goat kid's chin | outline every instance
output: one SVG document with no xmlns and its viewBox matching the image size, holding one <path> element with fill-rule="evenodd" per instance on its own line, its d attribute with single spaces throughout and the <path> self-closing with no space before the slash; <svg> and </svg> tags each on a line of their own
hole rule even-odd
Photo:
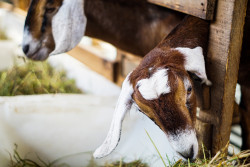
<svg viewBox="0 0 250 167">
<path fill-rule="evenodd" d="M 178 130 L 178 133 L 171 133 L 167 135 L 169 142 L 172 147 L 176 152 L 179 157 L 177 157 L 187 161 L 188 159 L 192 161 L 193 160 L 197 157 L 198 151 L 198 141 L 197 139 L 195 130 L 191 129 L 187 128 L 189 129 L 182 130 Z"/>
</svg>

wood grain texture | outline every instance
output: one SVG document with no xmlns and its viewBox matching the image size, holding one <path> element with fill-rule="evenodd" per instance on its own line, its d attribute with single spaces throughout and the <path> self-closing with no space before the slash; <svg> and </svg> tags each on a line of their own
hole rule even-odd
<svg viewBox="0 0 250 167">
<path fill-rule="evenodd" d="M 207 66 L 208 76 L 212 81 L 213 85 L 211 91 L 211 107 L 210 111 L 212 115 L 217 116 L 213 119 L 219 120 L 213 127 L 213 135 L 211 136 L 212 146 L 212 154 L 214 154 L 226 145 L 229 139 L 232 120 L 234 106 L 234 102 L 235 90 L 237 81 L 241 49 L 242 43 L 244 20 L 246 13 L 247 0 L 218 0 L 215 21 L 211 23 L 210 32 L 207 61 Z"/>
<path fill-rule="evenodd" d="M 175 10 L 191 15 L 204 19 L 208 20 L 212 20 L 214 15 L 215 4 L 216 0 L 148 0 L 149 2 Z"/>
</svg>

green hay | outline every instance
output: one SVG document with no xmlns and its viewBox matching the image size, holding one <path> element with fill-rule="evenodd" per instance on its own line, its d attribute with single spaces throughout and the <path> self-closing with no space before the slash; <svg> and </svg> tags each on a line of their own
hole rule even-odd
<svg viewBox="0 0 250 167">
<path fill-rule="evenodd" d="M 250 167 L 250 150 L 243 151 L 237 154 L 235 154 L 232 156 L 228 156 L 227 152 L 229 144 L 229 143 L 213 157 L 206 158 L 206 152 L 208 152 L 205 148 L 203 144 L 202 145 L 203 159 L 201 159 L 197 158 L 194 162 L 190 162 L 189 158 L 187 162 L 180 160 L 173 164 L 171 164 L 169 160 L 167 154 L 166 156 L 168 160 L 169 165 L 167 166 L 172 167 L 232 167 L 236 166 L 243 167 Z M 166 164 L 154 142 L 147 131 L 146 130 L 147 135 L 157 151 L 165 167 L 166 167 Z"/>
<path fill-rule="evenodd" d="M 58 160 L 53 161 L 55 162 L 47 163 L 38 157 L 39 161 L 37 162 L 34 161 L 27 158 L 21 157 L 18 152 L 18 147 L 16 144 L 15 147 L 13 157 L 11 154 L 10 156 L 10 160 L 9 167 L 70 167 L 69 165 L 65 164 L 61 164 L 55 165 L 55 164 Z M 98 166 L 94 160 L 93 158 L 86 167 L 150 167 L 146 164 L 144 164 L 139 160 L 128 163 L 126 163 L 121 160 L 121 161 L 110 164 L 106 164 L 103 166 Z"/>
<path fill-rule="evenodd" d="M 243 151 L 237 154 L 235 154 L 232 156 L 228 156 L 227 152 L 229 144 L 226 147 L 221 150 L 213 157 L 209 157 L 209 158 L 204 155 L 202 156 L 205 157 L 201 159 L 197 158 L 194 162 L 187 161 L 189 162 L 184 162 L 181 160 L 177 161 L 176 163 L 171 165 L 171 167 L 213 167 L 235 167 L 233 166 L 242 167 L 249 167 L 250 165 L 250 150 Z M 205 149 L 203 146 L 202 148 L 203 153 L 205 153 Z"/>
<path fill-rule="evenodd" d="M 250 165 L 249 161 L 250 159 L 250 150 L 246 151 L 243 151 L 238 154 L 234 154 L 233 156 L 227 156 L 227 152 L 226 152 L 228 145 L 225 148 L 220 151 L 213 157 L 208 158 L 204 159 L 197 159 L 193 162 L 187 161 L 189 162 L 184 162 L 180 160 L 173 164 L 169 164 L 170 167 L 232 167 L 236 166 L 243 167 L 249 167 Z M 18 154 L 17 147 L 16 145 L 13 156 L 9 156 L 11 157 L 11 161 L 10 162 L 9 167 L 70 167 L 69 165 L 65 164 L 54 165 L 56 164 L 54 163 L 58 161 L 57 160 L 51 163 L 47 163 L 42 160 L 38 158 L 40 162 L 36 162 L 26 158 L 22 157 Z M 128 163 L 126 163 L 121 160 L 121 161 L 110 164 L 106 164 L 103 166 L 98 166 L 93 159 L 88 163 L 90 164 L 85 167 L 150 167 L 146 164 L 144 164 L 139 160 Z"/>
<path fill-rule="evenodd" d="M 15 65 L 12 69 L 5 71 L 0 72 L 0 96 L 5 96 L 28 95 L 39 94 L 58 93 L 82 93 L 75 85 L 75 81 L 66 77 L 66 73 L 63 71 L 57 71 L 52 68 L 47 62 L 36 62 L 28 61 L 25 65 L 21 66 Z"/>
<path fill-rule="evenodd" d="M 7 40 L 8 38 L 4 30 L 0 29 L 0 40 Z M 1 21 L 1 20 L 0 19 L 0 21 Z"/>
</svg>

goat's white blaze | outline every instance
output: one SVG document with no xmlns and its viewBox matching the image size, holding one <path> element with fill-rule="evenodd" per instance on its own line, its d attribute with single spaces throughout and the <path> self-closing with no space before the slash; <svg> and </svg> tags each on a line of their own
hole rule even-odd
<svg viewBox="0 0 250 167">
<path fill-rule="evenodd" d="M 25 27 L 24 30 L 23 36 L 22 47 L 29 46 L 29 54 L 34 54 L 40 46 L 39 41 L 34 38 L 33 37 L 31 33 L 29 32 L 28 27 Z"/>
<path fill-rule="evenodd" d="M 50 54 L 52 55 L 66 52 L 72 49 L 79 43 L 85 32 L 87 21 L 86 17 L 84 13 L 84 0 L 64 0 L 62 5 L 59 10 L 53 18 L 52 21 L 52 31 L 56 46 L 54 51 Z"/>
<path fill-rule="evenodd" d="M 170 144 L 177 153 L 181 154 L 181 156 L 186 155 L 188 155 L 191 151 L 192 153 L 191 149 L 193 149 L 193 156 L 191 159 L 197 158 L 196 157 L 198 153 L 198 141 L 197 139 L 195 130 L 191 129 L 187 129 L 185 130 L 181 130 L 176 133 L 177 134 L 168 135 L 168 139 L 170 143 Z"/>
<path fill-rule="evenodd" d="M 124 118 L 128 110 L 129 111 L 131 109 L 132 101 L 131 103 L 132 98 L 132 94 L 134 91 L 133 87 L 132 86 L 129 81 L 129 79 L 130 73 L 126 78 L 123 83 L 122 88 L 114 113 L 111 125 L 107 136 L 105 140 L 102 145 L 98 148 L 96 150 L 93 155 L 96 158 L 100 158 L 104 157 L 108 155 L 115 149 L 119 142 L 121 134 L 122 124 Z"/>
<path fill-rule="evenodd" d="M 171 90 L 169 85 L 168 82 L 168 69 L 159 69 L 149 78 L 143 79 L 137 82 L 137 86 L 139 91 L 145 100 L 152 100 L 157 99 L 160 95 L 170 93 Z"/>
<path fill-rule="evenodd" d="M 205 63 L 204 59 L 203 52 L 202 48 L 198 46 L 198 47 L 192 49 L 184 47 L 182 47 L 174 48 L 177 50 L 185 56 L 185 59 L 186 61 L 184 65 L 186 70 L 194 73 L 207 85 L 211 85 L 212 83 L 207 78 L 205 67 Z"/>
</svg>

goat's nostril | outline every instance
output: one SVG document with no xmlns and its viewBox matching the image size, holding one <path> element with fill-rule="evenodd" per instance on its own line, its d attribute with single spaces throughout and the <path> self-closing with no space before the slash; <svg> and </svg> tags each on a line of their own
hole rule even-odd
<svg viewBox="0 0 250 167">
<path fill-rule="evenodd" d="M 26 55 L 28 53 L 29 49 L 29 45 L 24 45 L 23 47 L 23 51 Z"/>
<path fill-rule="evenodd" d="M 189 151 L 184 152 L 180 152 L 178 153 L 186 159 L 193 160 L 194 158 L 194 149 L 193 145 L 192 145 Z"/>
</svg>

